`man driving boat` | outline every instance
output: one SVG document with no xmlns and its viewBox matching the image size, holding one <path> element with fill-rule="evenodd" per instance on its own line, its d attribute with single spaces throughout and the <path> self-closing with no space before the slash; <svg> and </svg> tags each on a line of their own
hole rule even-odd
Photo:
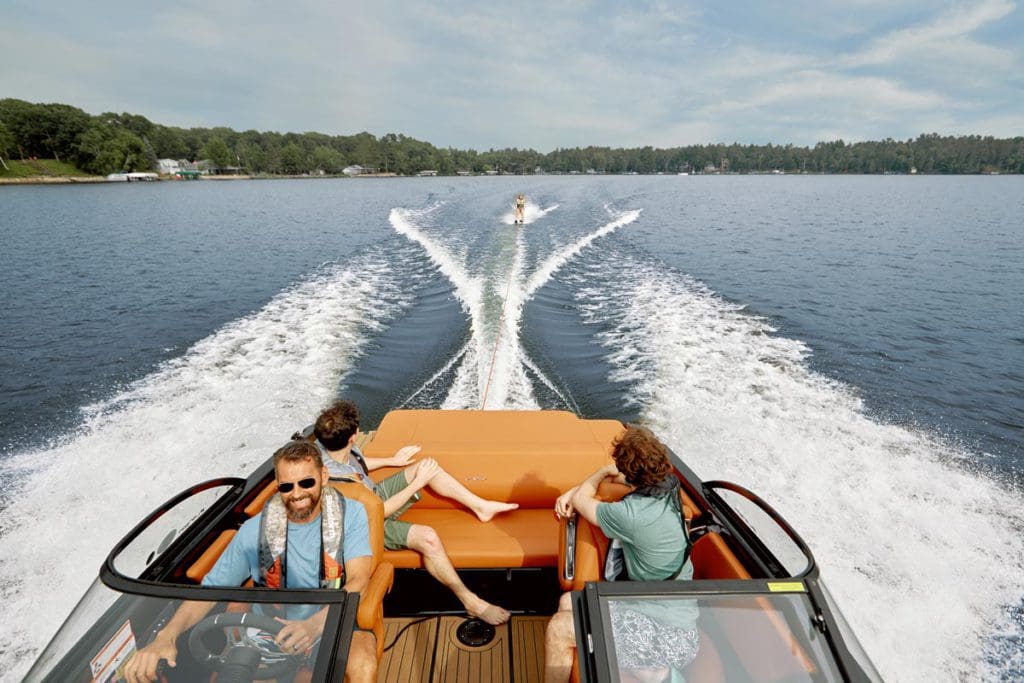
<svg viewBox="0 0 1024 683">
<path fill-rule="evenodd" d="M 201 584 L 208 586 L 236 587 L 250 577 L 256 585 L 300 589 L 335 587 L 357 593 L 368 585 L 372 561 L 366 512 L 361 504 L 344 505 L 344 499 L 332 487 L 323 487 L 329 478 L 319 450 L 312 442 L 292 441 L 275 452 L 273 458 L 278 491 L 258 514 L 244 523 Z M 149 645 L 138 651 L 124 669 L 127 683 L 147 683 L 156 680 L 158 662 L 164 658 L 172 669 L 176 664 L 178 637 L 203 619 L 217 603 L 185 600 Z M 290 604 L 283 627 L 274 639 L 282 653 L 292 656 L 314 655 L 325 624 L 328 608 Z M 346 670 L 346 680 L 362 682 L 376 681 L 376 643 L 372 633 L 358 630 L 353 633 Z"/>
</svg>

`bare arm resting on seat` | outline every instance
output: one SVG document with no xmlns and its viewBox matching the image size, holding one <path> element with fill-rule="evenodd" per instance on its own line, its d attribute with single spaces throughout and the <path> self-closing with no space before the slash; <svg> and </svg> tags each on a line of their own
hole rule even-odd
<svg viewBox="0 0 1024 683">
<path fill-rule="evenodd" d="M 602 481 L 608 478 L 612 478 L 618 483 L 625 483 L 624 479 L 614 464 L 609 464 L 596 471 L 576 488 L 571 501 L 573 508 L 589 522 L 595 525 L 599 525 L 597 519 L 597 507 L 602 501 L 597 498 L 597 490 Z"/>
<path fill-rule="evenodd" d="M 420 452 L 421 447 L 417 445 L 410 445 L 399 449 L 394 455 L 389 458 L 376 458 L 364 457 L 368 471 L 372 471 L 384 467 L 404 467 L 412 463 L 413 456 Z"/>
</svg>

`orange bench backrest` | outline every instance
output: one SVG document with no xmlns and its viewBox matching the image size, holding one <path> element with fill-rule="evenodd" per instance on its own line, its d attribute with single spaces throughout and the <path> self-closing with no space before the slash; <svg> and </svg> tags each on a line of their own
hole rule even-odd
<svg viewBox="0 0 1024 683">
<path fill-rule="evenodd" d="M 612 420 L 584 420 L 564 411 L 529 412 L 515 411 L 438 411 L 402 410 L 388 413 L 364 453 L 367 458 L 386 458 L 405 445 L 419 445 L 422 449 L 417 458 L 434 457 L 448 473 L 476 494 L 489 499 L 519 503 L 524 508 L 552 508 L 558 495 L 576 485 L 589 474 L 610 462 L 611 443 L 623 430 L 622 423 Z M 438 497 L 425 490 L 417 507 L 421 509 L 459 507 L 453 501 Z M 371 474 L 378 482 L 396 472 L 396 468 L 383 468 Z"/>
</svg>

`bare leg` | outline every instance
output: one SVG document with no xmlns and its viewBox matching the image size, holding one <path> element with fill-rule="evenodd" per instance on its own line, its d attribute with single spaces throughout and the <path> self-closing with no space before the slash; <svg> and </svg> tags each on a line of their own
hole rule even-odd
<svg viewBox="0 0 1024 683">
<path fill-rule="evenodd" d="M 505 623 L 511 616 L 509 612 L 484 600 L 468 589 L 457 574 L 434 528 L 422 525 L 413 525 L 410 529 L 407 541 L 409 548 L 418 552 L 423 556 L 425 569 L 435 578 L 451 590 L 463 605 L 469 614 L 493 625 Z"/>
<path fill-rule="evenodd" d="M 470 509 L 478 518 L 482 522 L 489 522 L 496 514 L 516 509 L 520 506 L 515 503 L 506 503 L 484 499 L 473 493 L 440 467 L 437 472 L 428 482 L 427 487 L 439 495 L 455 500 Z M 407 481 L 411 482 L 415 474 L 414 467 L 408 467 L 403 471 Z"/>
<path fill-rule="evenodd" d="M 374 634 L 363 631 L 353 631 L 345 674 L 345 681 L 352 683 L 375 683 L 377 676 L 377 670 L 376 643 Z"/>
<path fill-rule="evenodd" d="M 563 593 L 559 603 L 559 609 L 552 617 L 547 627 L 545 635 L 545 672 L 544 679 L 545 683 L 565 683 L 570 679 L 576 642 L 570 597 L 570 593 Z"/>
</svg>

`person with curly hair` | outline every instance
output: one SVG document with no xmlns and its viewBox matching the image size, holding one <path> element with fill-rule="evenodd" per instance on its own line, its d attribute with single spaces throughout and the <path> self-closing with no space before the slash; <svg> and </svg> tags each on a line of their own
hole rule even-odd
<svg viewBox="0 0 1024 683">
<path fill-rule="evenodd" d="M 630 425 L 613 444 L 612 456 L 614 463 L 599 469 L 580 484 L 559 496 L 555 504 L 555 512 L 560 518 L 578 514 L 599 528 L 610 539 L 609 558 L 621 557 L 623 567 L 612 567 L 612 562 L 606 563 L 604 580 L 692 580 L 693 570 L 689 557 L 690 544 L 679 496 L 679 482 L 668 459 L 668 449 L 649 429 Z M 669 605 L 656 601 L 613 601 L 610 605 L 613 638 L 622 681 L 670 681 L 696 657 L 699 645 L 696 624 L 697 606 L 681 604 L 678 600 Z M 571 672 L 575 634 L 570 596 L 567 592 L 559 602 L 559 610 L 550 621 L 546 631 L 545 681 L 568 681 Z M 633 487 L 632 491 L 616 503 L 602 502 L 597 496 L 598 487 L 606 479 Z"/>
</svg>

